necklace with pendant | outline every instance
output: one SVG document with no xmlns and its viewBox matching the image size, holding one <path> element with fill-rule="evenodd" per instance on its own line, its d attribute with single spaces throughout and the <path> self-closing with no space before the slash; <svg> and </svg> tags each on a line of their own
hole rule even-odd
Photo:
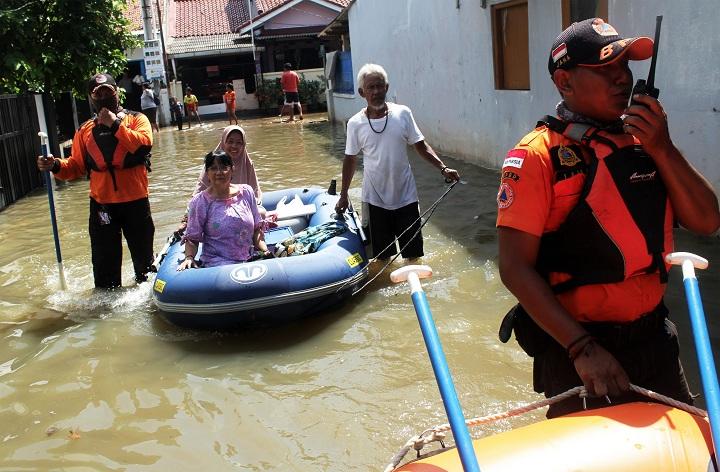
<svg viewBox="0 0 720 472">
<path fill-rule="evenodd" d="M 367 112 L 366 110 L 366 117 L 368 121 L 368 123 L 371 129 L 374 133 L 379 134 L 383 133 L 386 128 L 386 127 L 388 123 L 389 111 L 386 104 L 385 117 L 385 122 L 381 130 L 379 131 L 374 128 Z"/>
</svg>

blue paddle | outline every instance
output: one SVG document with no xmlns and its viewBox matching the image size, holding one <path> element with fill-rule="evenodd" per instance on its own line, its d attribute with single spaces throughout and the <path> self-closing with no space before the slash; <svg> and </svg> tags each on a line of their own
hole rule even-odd
<svg viewBox="0 0 720 472">
<path fill-rule="evenodd" d="M 432 269 L 425 265 L 409 265 L 393 271 L 390 277 L 392 282 L 397 283 L 408 280 L 411 290 L 411 296 L 429 356 L 445 409 L 456 443 L 464 472 L 480 472 L 473 445 L 457 395 L 427 299 L 420 283 L 420 278 L 427 278 L 432 276 Z"/>
<path fill-rule="evenodd" d="M 686 252 L 674 252 L 666 256 L 666 261 L 671 264 L 682 266 L 683 278 L 699 366 L 711 429 L 715 457 L 717 457 L 718 445 L 720 438 L 720 389 L 705 317 L 697 280 L 694 268 L 703 269 L 708 268 L 708 261 L 700 256 Z"/>
<path fill-rule="evenodd" d="M 55 246 L 56 257 L 58 265 L 60 286 L 61 290 L 67 290 L 62 259 L 59 236 L 54 203 L 53 188 L 51 176 L 49 171 L 45 171 L 44 174 L 48 196 L 48 200 Z M 48 138 L 47 134 L 43 132 L 39 132 L 38 134 L 41 140 L 41 152 L 44 157 L 48 157 Z"/>
</svg>

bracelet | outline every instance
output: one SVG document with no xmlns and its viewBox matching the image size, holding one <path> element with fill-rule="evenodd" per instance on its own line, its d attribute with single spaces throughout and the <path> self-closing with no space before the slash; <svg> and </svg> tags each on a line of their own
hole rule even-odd
<svg viewBox="0 0 720 472">
<path fill-rule="evenodd" d="M 569 354 L 572 349 L 579 343 L 585 339 L 592 336 L 588 333 L 585 333 L 577 338 L 569 344 L 566 348 L 566 352 Z"/>
<path fill-rule="evenodd" d="M 449 168 L 447 167 L 449 166 L 443 165 L 441 169 L 440 170 L 441 175 L 444 175 L 444 171 Z"/>
<path fill-rule="evenodd" d="M 595 338 L 591 338 L 580 347 L 582 348 L 577 349 L 575 353 L 572 354 L 574 355 L 569 356 L 571 363 L 574 363 L 578 357 L 582 354 L 586 352 L 588 347 L 596 343 Z M 585 355 L 589 356 L 589 353 Z"/>
<path fill-rule="evenodd" d="M 578 342 L 571 348 L 573 349 L 568 349 L 568 356 L 570 361 L 574 363 L 577 358 L 584 352 L 586 351 L 587 347 L 596 342 L 595 338 L 589 335 L 588 335 L 578 340 Z"/>
</svg>

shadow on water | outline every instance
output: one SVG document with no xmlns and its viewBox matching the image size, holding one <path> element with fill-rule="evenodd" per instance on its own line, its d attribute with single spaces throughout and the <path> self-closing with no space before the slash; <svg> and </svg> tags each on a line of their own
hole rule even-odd
<svg viewBox="0 0 720 472">
<path fill-rule="evenodd" d="M 346 302 L 323 311 L 288 323 L 280 323 L 273 326 L 267 325 L 252 325 L 220 331 L 189 329 L 177 326 L 165 319 L 160 311 L 155 307 L 151 310 L 152 318 L 151 325 L 154 335 L 166 343 L 188 352 L 223 356 L 231 354 L 272 351 L 281 351 L 309 341 L 323 331 L 329 329 L 341 319 L 353 311 L 354 304 L 359 303 L 362 293 L 354 297 L 353 303 Z"/>
</svg>

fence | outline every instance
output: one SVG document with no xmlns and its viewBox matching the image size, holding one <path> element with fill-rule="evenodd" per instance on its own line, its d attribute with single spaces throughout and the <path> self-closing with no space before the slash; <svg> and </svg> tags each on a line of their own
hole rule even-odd
<svg viewBox="0 0 720 472">
<path fill-rule="evenodd" d="M 38 136 L 39 126 L 34 95 L 0 95 L 0 211 L 4 208 L 42 185 L 41 176 L 36 165 L 36 157 L 39 151 L 38 145 L 39 141 Z"/>
</svg>

